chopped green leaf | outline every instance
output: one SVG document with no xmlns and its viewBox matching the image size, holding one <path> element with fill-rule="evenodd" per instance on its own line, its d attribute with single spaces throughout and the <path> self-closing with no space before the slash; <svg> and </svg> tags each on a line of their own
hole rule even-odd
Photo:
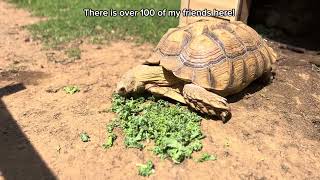
<svg viewBox="0 0 320 180">
<path fill-rule="evenodd" d="M 74 94 L 78 92 L 80 92 L 80 88 L 76 86 L 67 86 L 62 89 L 68 94 Z"/>
<path fill-rule="evenodd" d="M 113 144 L 117 137 L 114 133 L 110 133 L 107 138 L 106 142 L 102 145 L 105 149 L 107 149 L 113 146 Z"/>
<path fill-rule="evenodd" d="M 139 168 L 138 170 L 139 174 L 139 175 L 144 176 L 148 176 L 152 174 L 153 172 L 154 174 L 154 166 L 152 162 L 153 161 L 148 160 L 146 164 L 138 164 Z"/>
<path fill-rule="evenodd" d="M 196 161 L 199 162 L 212 161 L 217 160 L 217 157 L 215 155 L 211 155 L 207 153 L 203 153 L 202 156 Z"/>
<path fill-rule="evenodd" d="M 110 121 L 112 122 L 107 125 L 107 129 L 108 133 L 112 133 L 114 128 L 119 126 L 119 125 L 116 120 L 112 120 L 114 121 Z"/>
<path fill-rule="evenodd" d="M 90 141 L 90 136 L 85 132 L 80 134 L 80 139 L 81 137 L 82 142 L 86 142 Z"/>
</svg>

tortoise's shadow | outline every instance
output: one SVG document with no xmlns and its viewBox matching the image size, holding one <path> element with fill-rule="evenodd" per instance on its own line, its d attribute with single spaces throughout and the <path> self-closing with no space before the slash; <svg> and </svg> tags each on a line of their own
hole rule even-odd
<svg viewBox="0 0 320 180">
<path fill-rule="evenodd" d="M 265 87 L 269 85 L 271 83 L 263 83 L 258 79 L 254 81 L 244 89 L 240 92 L 232 95 L 227 96 L 228 103 L 235 103 L 241 100 L 246 96 L 253 94 L 261 90 Z"/>
</svg>

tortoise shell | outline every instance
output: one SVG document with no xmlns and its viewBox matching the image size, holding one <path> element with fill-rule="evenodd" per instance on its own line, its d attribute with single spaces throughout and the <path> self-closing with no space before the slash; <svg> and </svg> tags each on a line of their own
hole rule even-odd
<svg viewBox="0 0 320 180">
<path fill-rule="evenodd" d="M 256 31 L 240 21 L 226 22 L 216 22 L 208 20 L 201 20 L 183 27 L 170 29 L 162 38 L 156 48 L 153 57 L 159 62 L 162 67 L 171 72 L 177 77 L 187 82 L 191 82 L 207 89 L 219 92 L 236 92 L 241 90 L 254 80 L 261 76 L 263 73 L 271 70 L 271 64 L 275 62 L 276 56 L 273 51 L 259 35 Z"/>
</svg>

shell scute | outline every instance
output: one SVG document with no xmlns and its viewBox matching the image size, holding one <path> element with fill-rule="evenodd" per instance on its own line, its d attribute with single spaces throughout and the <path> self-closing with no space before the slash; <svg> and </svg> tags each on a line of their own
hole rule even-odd
<svg viewBox="0 0 320 180">
<path fill-rule="evenodd" d="M 187 31 L 171 30 L 163 37 L 165 38 L 161 40 L 156 48 L 156 50 L 159 50 L 162 54 L 170 56 L 178 55 L 191 38 L 191 36 Z"/>
</svg>

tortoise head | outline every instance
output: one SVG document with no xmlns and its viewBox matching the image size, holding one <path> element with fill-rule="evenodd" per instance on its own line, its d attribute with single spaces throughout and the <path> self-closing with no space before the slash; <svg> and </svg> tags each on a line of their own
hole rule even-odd
<svg viewBox="0 0 320 180">
<path fill-rule="evenodd" d="M 143 89 L 144 88 L 144 84 L 136 78 L 136 74 L 135 69 L 131 69 L 123 75 L 121 79 L 117 84 L 115 92 L 121 95 L 125 95 L 134 93 L 139 91 Z"/>
</svg>

